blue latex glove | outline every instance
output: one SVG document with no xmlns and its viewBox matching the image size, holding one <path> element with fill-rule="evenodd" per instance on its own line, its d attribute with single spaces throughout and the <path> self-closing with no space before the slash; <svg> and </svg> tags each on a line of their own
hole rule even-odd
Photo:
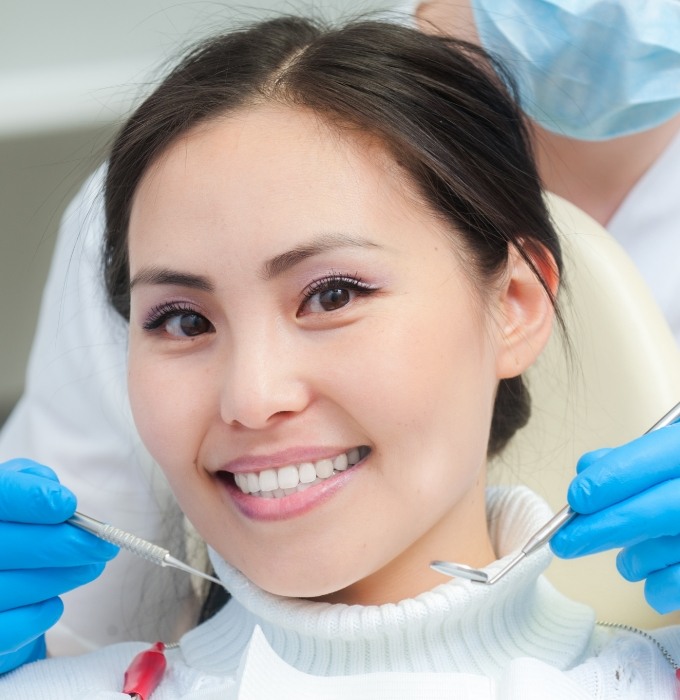
<svg viewBox="0 0 680 700">
<path fill-rule="evenodd" d="M 577 466 L 577 475 L 569 486 L 568 501 L 573 510 L 580 514 L 560 530 L 551 540 L 551 547 L 556 555 L 563 558 L 572 558 L 615 548 L 623 548 L 617 558 L 617 568 L 623 577 L 631 581 L 645 580 L 645 597 L 652 607 L 662 614 L 680 609 L 680 424 L 675 424 L 648 434 L 617 448 L 589 453 L 583 456 Z"/>
<path fill-rule="evenodd" d="M 118 548 L 63 522 L 76 510 L 76 498 L 68 489 L 59 484 L 56 474 L 49 468 L 28 460 L 14 460 L 0 465 L 0 674 L 28 662 L 45 656 L 44 634 L 61 616 L 63 605 L 58 595 L 93 580 L 103 571 L 105 563 L 116 555 Z"/>
</svg>

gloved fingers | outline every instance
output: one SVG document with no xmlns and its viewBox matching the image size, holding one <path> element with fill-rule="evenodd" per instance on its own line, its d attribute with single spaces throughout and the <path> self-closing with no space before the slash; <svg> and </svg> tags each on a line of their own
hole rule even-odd
<svg viewBox="0 0 680 700">
<path fill-rule="evenodd" d="M 0 522 L 0 571 L 23 569 L 69 567 L 92 563 L 108 561 L 118 554 L 119 548 L 67 523 L 56 525 L 41 525 Z"/>
<path fill-rule="evenodd" d="M 0 652 L 0 675 L 15 669 L 27 663 L 46 657 L 46 647 L 44 635 L 41 636 L 17 650 L 12 652 L 4 653 Z"/>
<path fill-rule="evenodd" d="M 680 535 L 680 479 L 675 479 L 657 485 L 631 498 L 591 515 L 579 515 L 564 526 L 553 537 L 550 544 L 554 553 L 561 558 L 572 558 L 616 548 L 629 547 L 653 538 Z"/>
<path fill-rule="evenodd" d="M 30 474 L 50 479 L 54 481 L 59 481 L 58 477 L 54 470 L 46 466 L 32 460 L 23 458 L 16 458 L 0 464 L 0 470 L 3 469 L 10 471 Z"/>
<path fill-rule="evenodd" d="M 71 491 L 49 476 L 38 475 L 29 471 L 14 468 L 17 461 L 25 462 L 24 459 L 0 465 L 0 521 L 50 524 L 63 522 L 75 512 L 77 500 Z M 43 467 L 37 471 L 48 468 Z"/>
<path fill-rule="evenodd" d="M 617 567 L 622 576 L 630 581 L 639 581 L 644 579 L 654 572 L 663 570 L 671 566 L 680 564 L 680 535 L 659 537 L 644 541 L 622 550 L 617 556 Z"/>
<path fill-rule="evenodd" d="M 578 461 L 576 467 L 577 474 L 582 472 L 610 452 L 612 448 L 602 448 L 584 454 Z"/>
<path fill-rule="evenodd" d="M 668 613 L 680 609 L 680 565 L 675 565 L 653 573 L 648 577 L 645 583 L 645 597 L 648 603 L 658 612 L 662 614 Z"/>
<path fill-rule="evenodd" d="M 596 512 L 632 497 L 661 482 L 680 477 L 680 423 L 647 434 L 620 447 L 611 449 L 595 460 L 586 460 L 587 464 L 573 480 L 568 491 L 568 503 L 577 513 L 588 514 Z"/>
<path fill-rule="evenodd" d="M 26 606 L 13 609 L 0 613 L 0 654 L 16 652 L 37 639 L 58 621 L 63 612 L 63 604 L 60 598 L 56 597 Z"/>
<path fill-rule="evenodd" d="M 102 562 L 80 566 L 55 569 L 39 569 L 8 571 L 0 573 L 0 611 L 6 611 L 28 605 L 57 596 L 93 580 L 101 574 L 105 566 Z"/>
</svg>

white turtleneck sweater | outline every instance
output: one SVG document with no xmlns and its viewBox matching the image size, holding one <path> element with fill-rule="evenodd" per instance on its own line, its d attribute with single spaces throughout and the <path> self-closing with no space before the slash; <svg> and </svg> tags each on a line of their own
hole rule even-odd
<svg viewBox="0 0 680 700">
<path fill-rule="evenodd" d="M 183 636 L 179 648 L 167 652 L 168 672 L 151 700 L 247 700 L 362 699 L 439 698 L 496 698 L 506 700 L 664 698 L 677 698 L 674 670 L 653 642 L 635 633 L 595 629 L 592 610 L 563 597 L 541 576 L 551 557 L 546 548 L 528 558 L 493 587 L 454 579 L 414 598 L 379 606 L 348 606 L 284 598 L 263 592 L 212 552 L 216 572 L 234 598 L 217 615 Z M 0 678 L 0 697 L 15 700 L 111 700 L 129 697 L 117 692 L 131 658 L 149 645 L 126 642 L 87 655 L 36 662 Z M 502 558 L 488 567 L 490 572 L 500 567 L 551 515 L 547 506 L 526 488 L 488 490 L 488 508 L 491 539 Z M 680 657 L 680 630 L 671 627 L 653 634 L 676 658 Z"/>
</svg>

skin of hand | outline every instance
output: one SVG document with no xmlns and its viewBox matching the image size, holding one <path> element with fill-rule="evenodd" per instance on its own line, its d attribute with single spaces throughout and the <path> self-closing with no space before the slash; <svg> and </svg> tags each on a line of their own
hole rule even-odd
<svg viewBox="0 0 680 700">
<path fill-rule="evenodd" d="M 617 568 L 623 577 L 631 581 L 645 580 L 645 596 L 650 605 L 661 614 L 680 609 L 680 423 L 647 434 L 622 446 L 588 453 L 579 460 L 576 476 L 569 487 L 568 503 L 579 515 L 559 531 L 551 541 L 551 548 L 556 555 L 563 558 L 574 558 L 614 548 L 622 548 L 617 558 Z"/>
<path fill-rule="evenodd" d="M 29 460 L 17 459 L 0 465 L 0 673 L 5 673 L 25 663 L 44 657 L 46 653 L 44 634 L 60 617 L 64 607 L 58 595 L 97 578 L 107 562 L 117 554 L 118 548 L 64 522 L 76 510 L 76 496 L 61 484 L 53 470 Z"/>
</svg>

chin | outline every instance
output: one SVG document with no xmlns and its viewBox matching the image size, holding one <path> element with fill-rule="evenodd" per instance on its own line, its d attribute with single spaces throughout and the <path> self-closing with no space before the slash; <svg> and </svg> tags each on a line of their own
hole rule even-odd
<svg viewBox="0 0 680 700">
<path fill-rule="evenodd" d="M 271 594 L 291 598 L 313 599 L 326 597 L 335 594 L 352 585 L 353 581 L 349 581 L 344 577 L 338 577 L 331 582 L 327 579 L 321 580 L 316 576 L 310 576 L 308 572 L 303 570 L 292 572 L 290 577 L 272 575 L 271 570 L 260 576 L 251 574 L 247 571 L 242 571 L 246 577 L 263 590 Z"/>
</svg>

